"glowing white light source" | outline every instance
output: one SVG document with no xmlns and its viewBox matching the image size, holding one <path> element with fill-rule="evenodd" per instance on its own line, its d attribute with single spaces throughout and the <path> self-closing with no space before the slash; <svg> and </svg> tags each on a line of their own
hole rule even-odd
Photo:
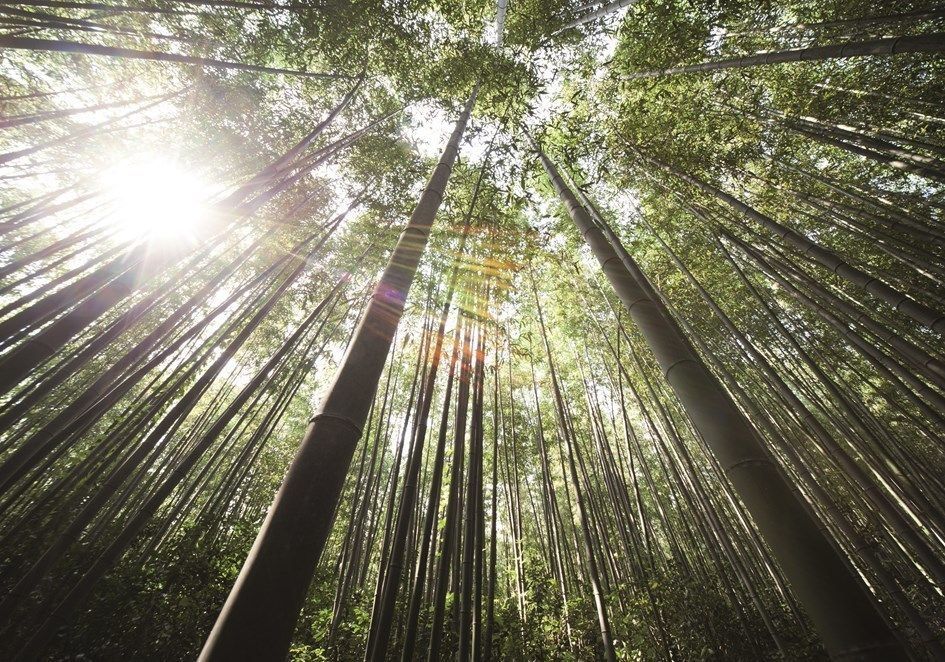
<svg viewBox="0 0 945 662">
<path fill-rule="evenodd" d="M 165 158 L 155 157 L 109 169 L 103 173 L 102 180 L 106 193 L 115 203 L 113 217 L 121 232 L 133 239 L 153 239 L 157 240 L 194 239 L 207 210 L 207 199 L 210 194 L 210 187 L 198 177 L 182 168 L 179 164 Z"/>
</svg>

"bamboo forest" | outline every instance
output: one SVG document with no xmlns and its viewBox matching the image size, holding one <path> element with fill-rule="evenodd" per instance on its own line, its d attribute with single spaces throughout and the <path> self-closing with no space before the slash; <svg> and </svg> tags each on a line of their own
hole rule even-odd
<svg viewBox="0 0 945 662">
<path fill-rule="evenodd" d="M 835 660 L 881 662 L 945 660 L 945 5 L 914 0 L 0 0 L 0 660 L 270 662 Z"/>
</svg>

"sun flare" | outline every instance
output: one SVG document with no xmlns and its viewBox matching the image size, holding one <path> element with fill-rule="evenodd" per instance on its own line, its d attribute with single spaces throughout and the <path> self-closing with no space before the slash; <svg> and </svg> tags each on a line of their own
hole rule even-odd
<svg viewBox="0 0 945 662">
<path fill-rule="evenodd" d="M 210 188 L 200 177 L 188 171 L 179 163 L 165 157 L 151 157 L 144 160 L 111 168 L 102 175 L 102 182 L 109 197 L 114 200 L 113 220 L 121 232 L 131 239 L 143 239 L 167 241 L 178 239 L 194 239 L 198 230 L 205 218 Z"/>
</svg>

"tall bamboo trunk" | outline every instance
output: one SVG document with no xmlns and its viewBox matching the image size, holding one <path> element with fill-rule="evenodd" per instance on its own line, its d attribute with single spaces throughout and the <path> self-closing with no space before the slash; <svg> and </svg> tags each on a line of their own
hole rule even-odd
<svg viewBox="0 0 945 662">
<path fill-rule="evenodd" d="M 446 609 L 446 595 L 449 588 L 450 569 L 454 554 L 454 550 L 458 548 L 458 538 L 461 491 L 463 480 L 465 443 L 469 405 L 470 383 L 472 366 L 471 331 L 471 321 L 466 321 L 464 330 L 456 408 L 453 433 L 453 446 L 448 497 L 446 505 L 446 518 L 440 555 L 435 566 L 435 583 L 432 590 L 433 609 L 427 658 L 428 662 L 434 662 L 440 658 L 440 647 L 445 629 Z M 450 403 L 443 403 L 446 408 Z"/>
<path fill-rule="evenodd" d="M 575 454 L 573 446 L 576 440 L 566 416 L 566 409 L 546 332 L 541 306 L 536 289 L 535 294 L 536 307 L 545 351 L 547 355 L 552 386 L 561 433 L 567 447 L 570 476 L 576 494 L 578 521 L 578 527 L 581 531 L 588 568 L 588 577 L 597 614 L 605 661 L 616 662 L 616 653 L 614 647 L 607 608 L 603 597 L 593 541 L 590 534 L 591 525 L 582 494 L 582 484 L 579 479 L 575 463 Z"/>
<path fill-rule="evenodd" d="M 459 316 L 456 328 L 451 359 L 444 393 L 440 424 L 429 482 L 430 486 L 421 532 L 419 558 L 417 562 L 417 575 L 414 580 L 407 609 L 405 629 L 402 641 L 401 662 L 411 662 L 414 658 L 414 651 L 419 623 L 421 603 L 425 582 L 425 576 L 431 551 L 435 544 L 433 533 L 436 522 L 441 492 L 449 418 L 457 359 L 461 345 L 462 324 Z"/>
<path fill-rule="evenodd" d="M 0 48 L 13 49 L 22 49 L 32 51 L 45 51 L 103 56 L 112 58 L 145 60 L 204 66 L 216 68 L 263 73 L 293 75 L 312 78 L 327 79 L 349 78 L 344 75 L 292 70 L 211 59 L 164 52 L 147 51 L 62 40 L 53 40 L 11 36 L 1 36 L 0 41 Z"/>
<path fill-rule="evenodd" d="M 796 495 L 788 481 L 760 443 L 752 427 L 688 343 L 667 321 L 665 312 L 632 277 L 609 242 L 565 184 L 554 165 L 536 144 L 541 162 L 581 236 L 594 253 L 613 288 L 640 329 L 671 387 L 740 495 L 822 637 L 830 655 L 836 659 L 885 660 L 907 659 L 905 654 L 857 578 Z"/>
<path fill-rule="evenodd" d="M 580 16 L 570 21 L 560 28 L 556 33 L 572 28 L 577 27 L 601 18 L 622 8 L 632 5 L 637 0 L 613 0 L 596 9 Z M 586 9 L 590 7 L 586 6 L 578 9 Z"/>
<path fill-rule="evenodd" d="M 199 657 L 202 661 L 284 660 L 291 642 L 292 633 L 316 565 L 329 534 L 337 501 L 404 306 L 445 190 L 477 94 L 474 90 L 454 127 L 452 135 L 384 271 L 319 412 L 312 418 L 298 451 L 235 584 Z"/>
<path fill-rule="evenodd" d="M 876 55 L 891 55 L 905 53 L 935 53 L 945 51 L 945 33 L 883 38 L 871 40 L 762 53 L 750 56 L 711 61 L 688 65 L 634 73 L 625 78 L 632 80 L 706 71 L 714 71 L 733 68 L 743 68 L 761 65 L 805 61 L 817 61 Z"/>
<path fill-rule="evenodd" d="M 746 217 L 751 219 L 786 243 L 839 276 L 887 303 L 903 314 L 939 333 L 945 332 L 945 314 L 917 301 L 878 278 L 873 276 L 850 264 L 832 251 L 827 249 L 803 235 L 785 226 L 717 187 L 673 167 L 632 147 L 642 159 L 709 194 Z"/>
<path fill-rule="evenodd" d="M 434 388 L 440 362 L 447 321 L 459 274 L 459 261 L 463 255 L 492 145 L 490 144 L 476 182 L 470 204 L 465 215 L 459 247 L 450 273 L 431 360 L 417 422 L 416 440 L 412 449 L 398 513 L 397 523 L 387 570 L 388 577 L 379 610 L 372 618 L 372 629 L 376 630 L 368 649 L 366 659 L 385 659 L 390 637 L 390 628 L 395 604 L 400 588 L 399 574 L 402 569 L 407 533 L 413 518 L 413 514 L 420 486 L 418 480 L 420 466 L 434 394 Z"/>
</svg>

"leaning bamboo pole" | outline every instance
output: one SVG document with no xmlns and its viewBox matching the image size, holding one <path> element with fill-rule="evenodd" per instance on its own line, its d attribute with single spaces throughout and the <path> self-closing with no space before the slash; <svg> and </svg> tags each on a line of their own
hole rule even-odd
<svg viewBox="0 0 945 662">
<path fill-rule="evenodd" d="M 296 456 L 230 594 L 199 656 L 201 661 L 284 659 L 290 647 L 292 632 L 319 557 L 330 532 L 336 505 L 352 458 L 420 260 L 422 256 L 477 95 L 478 87 L 470 96 L 437 165 L 407 225 L 401 235 L 350 344 L 333 383 L 309 425 Z"/>
</svg>

